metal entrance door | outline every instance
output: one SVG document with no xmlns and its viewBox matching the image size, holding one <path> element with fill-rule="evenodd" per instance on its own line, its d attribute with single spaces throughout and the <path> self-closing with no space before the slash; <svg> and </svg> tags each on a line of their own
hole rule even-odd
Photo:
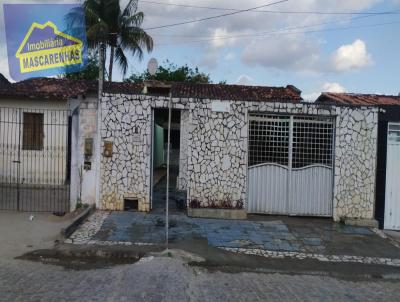
<svg viewBox="0 0 400 302">
<path fill-rule="evenodd" d="M 248 200 L 248 213 L 258 213 L 315 216 L 332 216 L 333 182 L 333 156 L 334 134 L 334 119 L 322 117 L 309 117 L 254 114 L 249 117 Z"/>
<path fill-rule="evenodd" d="M 14 210 L 38 212 L 68 212 L 70 208 L 69 191 L 70 170 L 69 125 L 69 110 L 44 110 L 13 108 L 0 108 L 0 210 Z"/>
<path fill-rule="evenodd" d="M 389 123 L 388 126 L 387 155 L 386 182 L 385 214 L 384 225 L 384 229 L 400 230 L 400 123 Z"/>
</svg>

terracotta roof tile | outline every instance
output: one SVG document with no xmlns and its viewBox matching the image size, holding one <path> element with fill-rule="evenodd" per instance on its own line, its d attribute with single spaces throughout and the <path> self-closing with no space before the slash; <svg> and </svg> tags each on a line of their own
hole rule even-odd
<svg viewBox="0 0 400 302">
<path fill-rule="evenodd" d="M 325 93 L 320 94 L 322 95 L 316 100 L 316 103 L 323 104 L 345 105 L 366 106 L 375 106 L 396 105 L 400 105 L 400 96 L 381 95 L 371 94 L 364 94 L 342 93 Z"/>
<path fill-rule="evenodd" d="M 10 83 L 6 77 L 2 74 L 0 72 L 0 87 L 2 87 L 10 85 Z"/>
<path fill-rule="evenodd" d="M 192 98 L 203 98 L 225 100 L 271 101 L 299 102 L 302 100 L 300 91 L 293 86 L 281 87 L 248 86 L 234 85 L 208 84 L 176 83 L 171 83 L 171 91 L 173 97 Z M 21 98 L 34 98 L 63 100 L 80 95 L 97 94 L 97 81 L 78 81 L 65 79 L 43 78 L 35 78 L 11 84 L 0 88 L 0 97 Z M 144 84 L 137 84 L 121 82 L 106 83 L 105 83 L 103 92 L 127 94 L 142 94 Z"/>
</svg>

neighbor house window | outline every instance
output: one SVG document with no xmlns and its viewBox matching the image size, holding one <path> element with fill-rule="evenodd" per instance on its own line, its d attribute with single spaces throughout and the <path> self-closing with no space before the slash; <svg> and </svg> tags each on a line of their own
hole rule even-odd
<svg viewBox="0 0 400 302">
<path fill-rule="evenodd" d="M 44 124 L 43 126 L 44 116 L 42 113 L 29 113 L 23 112 L 23 150 L 43 150 Z"/>
</svg>

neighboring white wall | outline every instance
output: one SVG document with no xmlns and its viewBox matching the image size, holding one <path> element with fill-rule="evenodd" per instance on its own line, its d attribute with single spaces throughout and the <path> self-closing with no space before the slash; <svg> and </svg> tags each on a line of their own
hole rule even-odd
<svg viewBox="0 0 400 302">
<path fill-rule="evenodd" d="M 11 100 L 0 99 L 0 143 L 2 152 L 0 152 L 0 182 L 12 182 L 17 181 L 17 164 L 12 162 L 18 160 L 18 145 L 21 144 L 20 154 L 19 158 L 21 163 L 19 165 L 20 181 L 26 184 L 38 184 L 61 185 L 65 184 L 67 173 L 67 163 L 68 115 L 68 107 L 66 101 L 26 100 Z M 22 150 L 23 124 L 23 112 L 42 113 L 44 123 L 43 128 L 44 132 L 43 145 L 43 150 Z"/>
<path fill-rule="evenodd" d="M 11 124 L 0 122 L 0 149 L 9 148 L 13 150 L 8 154 L 0 153 L 0 181 L 12 182 L 17 180 L 17 166 L 12 161 L 17 159 L 17 147 L 18 141 L 22 142 L 23 112 L 35 112 L 44 114 L 44 150 L 21 150 L 20 178 L 24 183 L 47 184 L 65 184 L 67 173 L 67 157 L 68 147 L 67 143 L 68 127 L 68 117 L 72 113 L 71 136 L 71 158 L 70 205 L 71 210 L 75 209 L 77 202 L 92 204 L 96 203 L 96 177 L 95 173 L 96 165 L 95 159 L 96 153 L 95 145 L 97 130 L 97 97 L 82 99 L 75 99 L 67 101 L 29 100 L 0 100 L 0 120 L 14 122 Z M 83 170 L 85 160 L 84 151 L 85 138 L 93 138 L 93 155 L 86 159 L 92 163 L 91 170 Z M 60 124 L 64 125 L 45 126 L 47 124 Z M 17 127 L 21 121 L 21 130 Z M 20 112 L 18 108 L 24 108 Z"/>
<path fill-rule="evenodd" d="M 77 109 L 73 108 L 72 112 L 71 131 L 71 170 L 70 193 L 70 210 L 73 211 L 76 207 L 77 203 L 81 200 L 81 174 L 79 160 L 79 106 Z"/>
<path fill-rule="evenodd" d="M 77 153 L 78 161 L 78 169 L 80 177 L 80 193 L 81 191 L 80 202 L 88 204 L 96 204 L 96 160 L 95 162 L 96 152 L 101 152 L 101 150 L 96 150 L 95 146 L 97 137 L 97 113 L 98 103 L 97 98 L 86 98 L 80 103 L 79 110 L 79 126 L 78 155 Z M 84 151 L 86 137 L 93 139 L 93 152 L 92 156 L 85 158 Z M 84 167 L 85 160 L 91 163 L 90 170 L 85 170 Z"/>
</svg>

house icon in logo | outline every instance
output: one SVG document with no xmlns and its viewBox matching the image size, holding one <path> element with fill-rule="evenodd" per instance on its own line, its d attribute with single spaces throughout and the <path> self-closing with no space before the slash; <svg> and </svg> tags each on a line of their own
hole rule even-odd
<svg viewBox="0 0 400 302">
<path fill-rule="evenodd" d="M 50 21 L 44 24 L 40 24 L 35 22 L 31 25 L 15 55 L 18 60 L 19 58 L 20 72 L 22 73 L 26 73 L 60 67 L 70 66 L 82 64 L 83 48 L 83 42 L 79 39 L 59 31 L 54 23 Z"/>
</svg>

